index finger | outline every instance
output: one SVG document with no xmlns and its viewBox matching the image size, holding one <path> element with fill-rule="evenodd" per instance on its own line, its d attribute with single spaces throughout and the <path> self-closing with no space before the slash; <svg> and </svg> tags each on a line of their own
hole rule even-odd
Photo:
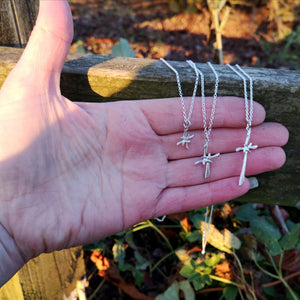
<svg viewBox="0 0 300 300">
<path fill-rule="evenodd" d="M 167 98 L 163 99 L 156 99 L 139 101 L 138 105 L 148 119 L 150 125 L 155 132 L 160 135 L 164 135 L 179 132 L 183 130 L 183 112 L 181 103 L 179 98 Z M 224 127 L 235 128 L 241 128 L 246 126 L 245 109 L 245 102 L 243 98 L 233 97 L 218 97 L 213 124 L 213 128 L 220 128 Z M 199 97 L 195 101 L 193 111 L 191 118 L 191 130 L 195 130 L 203 128 L 202 104 Z M 253 118 L 252 125 L 258 125 L 264 122 L 265 116 L 265 111 L 262 105 L 254 101 L 253 106 Z M 206 97 L 206 116 L 207 122 L 209 122 L 212 104 L 212 97 Z M 188 114 L 191 102 L 191 97 L 184 97 L 186 114 Z"/>
</svg>

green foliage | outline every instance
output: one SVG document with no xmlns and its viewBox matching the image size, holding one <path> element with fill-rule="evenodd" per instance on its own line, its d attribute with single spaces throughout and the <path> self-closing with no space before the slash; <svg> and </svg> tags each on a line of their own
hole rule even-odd
<svg viewBox="0 0 300 300">
<path fill-rule="evenodd" d="M 225 300 L 235 300 L 237 296 L 238 292 L 238 288 L 237 287 L 232 285 L 229 285 L 224 288 L 223 293 Z"/>
<path fill-rule="evenodd" d="M 206 255 L 201 254 L 201 245 L 204 215 L 205 209 L 194 210 L 189 213 L 185 220 L 166 220 L 163 224 L 148 220 L 137 225 L 128 230 L 86 247 L 91 250 L 101 248 L 107 257 L 112 257 L 115 265 L 124 279 L 134 284 L 138 288 L 142 290 L 145 286 L 145 274 L 149 277 L 165 273 L 165 291 L 156 296 L 155 300 L 182 299 L 196 299 L 196 293 L 201 291 L 204 299 L 211 297 L 211 293 L 205 292 L 215 288 L 223 290 L 219 294 L 219 298 L 227 300 L 246 299 L 255 299 L 259 294 L 254 288 L 258 283 L 254 284 L 254 278 L 265 278 L 260 293 L 263 292 L 265 299 L 273 299 L 278 296 L 278 291 L 272 286 L 264 285 L 268 282 L 282 282 L 282 295 L 288 299 L 297 300 L 298 292 L 284 277 L 290 274 L 283 270 L 285 251 L 297 251 L 300 247 L 300 224 L 291 221 L 287 222 L 289 230 L 288 234 L 282 235 L 270 216 L 268 209 L 257 209 L 256 205 L 250 204 L 242 204 L 235 214 L 223 205 L 216 206 L 215 211 L 224 217 L 222 224 L 211 224 Z M 141 238 L 143 239 L 150 234 L 155 237 L 149 245 L 153 246 L 152 242 L 158 241 L 162 252 L 160 258 L 156 258 L 146 255 L 147 251 L 142 251 L 141 244 L 137 241 Z M 176 241 L 170 239 L 169 230 L 175 231 L 178 237 Z M 258 251 L 257 243 L 263 247 L 263 252 Z M 173 269 L 173 272 L 166 273 L 168 269 Z M 165 269 L 160 267 L 169 266 Z"/>
<path fill-rule="evenodd" d="M 120 38 L 120 42 L 112 47 L 112 51 L 114 56 L 119 57 L 135 57 L 135 51 L 131 49 L 130 45 L 126 39 L 122 38 Z"/>
<path fill-rule="evenodd" d="M 188 280 L 178 282 L 176 281 L 162 294 L 158 295 L 155 299 L 156 300 L 179 300 L 180 298 L 179 294 L 180 290 L 184 293 L 184 299 L 189 300 L 194 300 L 195 298 L 195 293 L 190 284 Z"/>
</svg>

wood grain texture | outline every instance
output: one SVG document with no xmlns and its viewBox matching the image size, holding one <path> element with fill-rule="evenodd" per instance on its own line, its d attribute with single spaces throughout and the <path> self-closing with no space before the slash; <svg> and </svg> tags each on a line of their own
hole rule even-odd
<svg viewBox="0 0 300 300">
<path fill-rule="evenodd" d="M 157 60 L 126 58 L 116 58 L 93 55 L 84 56 L 78 55 L 70 55 L 63 70 L 61 83 L 62 93 L 73 101 L 100 102 L 109 101 L 173 97 L 178 97 L 177 86 L 174 73 L 161 62 Z M 299 145 L 300 139 L 298 118 L 300 111 L 300 71 L 252 68 L 246 68 L 247 73 L 254 79 L 254 99 L 259 102 L 266 108 L 268 121 L 280 122 L 289 129 L 290 137 L 288 144 L 284 148 L 287 155 L 287 163 L 279 170 L 257 176 L 261 186 L 239 199 L 242 201 L 256 202 L 294 206 L 300 206 L 300 183 L 299 172 L 300 166 Z M 243 97 L 243 85 L 242 80 L 225 66 L 215 66 L 220 78 L 219 95 L 230 95 Z M 20 57 L 21 51 L 10 48 L 0 47 L 0 87 L 9 72 Z M 191 95 L 194 84 L 194 71 L 186 66 L 186 62 L 172 62 L 173 66 L 177 69 L 180 75 L 184 95 Z M 206 95 L 212 95 L 214 87 L 214 76 L 206 64 L 197 64 L 205 75 Z"/>
<path fill-rule="evenodd" d="M 31 260 L 8 282 L 0 289 L 0 299 L 7 300 L 15 299 L 18 300 L 32 300 L 49 299 L 58 300 L 67 299 L 71 294 L 75 296 L 78 281 L 82 280 L 85 275 L 85 266 L 83 258 L 83 251 L 81 247 L 77 247 L 67 250 L 57 251 L 47 254 L 43 254 L 38 257 Z"/>
<path fill-rule="evenodd" d="M 38 0 L 0 0 L 0 46 L 25 47 L 35 22 L 38 10 Z"/>
</svg>

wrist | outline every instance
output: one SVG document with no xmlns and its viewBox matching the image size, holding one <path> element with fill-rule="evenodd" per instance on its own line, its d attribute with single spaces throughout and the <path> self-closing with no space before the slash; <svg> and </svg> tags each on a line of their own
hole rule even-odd
<svg viewBox="0 0 300 300">
<path fill-rule="evenodd" d="M 3 285 L 30 259 L 28 258 L 24 258 L 18 248 L 13 238 L 4 227 L 0 222 L 0 287 Z"/>
</svg>

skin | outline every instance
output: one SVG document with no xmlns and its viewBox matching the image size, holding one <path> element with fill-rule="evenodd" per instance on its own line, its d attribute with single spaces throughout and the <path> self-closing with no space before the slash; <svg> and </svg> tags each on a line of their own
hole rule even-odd
<svg viewBox="0 0 300 300">
<path fill-rule="evenodd" d="M 194 112 L 190 132 L 195 135 L 188 150 L 176 144 L 182 135 L 182 112 L 178 99 L 163 99 L 108 103 L 74 103 L 62 96 L 59 88 L 60 74 L 73 36 L 72 18 L 68 3 L 63 0 L 41 1 L 38 21 L 22 57 L 7 79 L 0 92 L 0 183 L 0 286 L 4 283 L 30 259 L 42 253 L 91 242 L 120 231 L 143 220 L 163 215 L 192 209 L 230 200 L 247 193 L 249 186 L 248 180 L 241 186 L 237 185 L 243 154 L 234 152 L 236 147 L 243 145 L 245 136 L 244 100 L 231 97 L 219 98 L 209 149 L 211 153 L 221 152 L 221 156 L 214 159 L 209 179 L 204 179 L 204 165 L 194 166 L 194 162 L 201 158 L 204 140 L 202 118 Z M 246 176 L 273 170 L 282 166 L 285 161 L 285 155 L 281 147 L 288 141 L 288 132 L 284 126 L 274 123 L 263 123 L 265 116 L 264 107 L 254 102 L 254 115 L 251 141 L 260 147 L 248 155 Z M 197 101 L 193 112 L 202 111 Z M 212 99 L 207 98 L 207 107 L 211 106 Z M 191 99 L 187 98 L 187 108 Z"/>
</svg>

